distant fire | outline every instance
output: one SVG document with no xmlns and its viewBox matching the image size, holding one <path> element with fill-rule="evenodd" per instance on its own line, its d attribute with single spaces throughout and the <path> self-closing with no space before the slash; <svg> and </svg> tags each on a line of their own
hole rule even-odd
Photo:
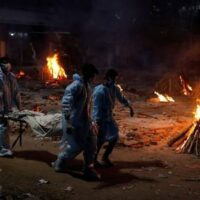
<svg viewBox="0 0 200 200">
<path fill-rule="evenodd" d="M 17 79 L 19 79 L 25 76 L 25 72 L 21 70 L 15 75 Z"/>
<path fill-rule="evenodd" d="M 192 87 L 185 81 L 181 75 L 179 76 L 181 84 L 183 88 L 182 93 L 183 91 L 183 94 L 187 96 L 191 94 L 193 90 L 192 91 Z"/>
<path fill-rule="evenodd" d="M 62 79 L 66 79 L 67 77 L 67 73 L 66 75 L 65 71 L 62 66 L 61 67 L 58 61 L 58 54 L 54 54 L 54 55 L 50 57 L 51 56 L 47 57 L 47 63 L 48 71 L 52 79 L 58 80 Z"/>
<path fill-rule="evenodd" d="M 165 94 L 166 95 L 163 95 L 155 91 L 154 90 L 154 94 L 156 94 L 159 100 L 159 102 L 175 102 L 175 100 L 171 97 Z"/>
</svg>

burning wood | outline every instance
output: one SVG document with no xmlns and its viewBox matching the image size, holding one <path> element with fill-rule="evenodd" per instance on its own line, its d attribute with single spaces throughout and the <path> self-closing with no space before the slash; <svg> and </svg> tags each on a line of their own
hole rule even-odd
<svg viewBox="0 0 200 200">
<path fill-rule="evenodd" d="M 173 138 L 168 142 L 168 145 L 171 146 L 178 141 L 181 141 L 177 148 L 176 149 L 178 152 L 183 153 L 187 153 L 194 154 L 199 157 L 200 153 L 200 104 L 198 104 L 196 110 L 195 114 L 194 112 L 195 119 L 193 123 L 187 128 L 182 132 Z"/>
<path fill-rule="evenodd" d="M 55 54 L 52 56 L 47 57 L 47 63 L 46 67 L 43 68 L 42 77 L 42 79 L 47 83 L 45 84 L 49 85 L 49 83 L 55 82 L 63 80 L 65 80 L 67 79 L 67 75 L 63 67 L 59 64 L 58 55 L 59 54 Z"/>
<path fill-rule="evenodd" d="M 181 75 L 179 76 L 180 80 L 183 90 L 182 91 L 185 96 L 187 96 L 191 94 L 193 90 L 191 86 L 185 81 Z"/>
<path fill-rule="evenodd" d="M 49 72 L 49 73 L 53 79 L 63 79 L 67 78 L 67 76 L 64 69 L 59 65 L 58 58 L 58 54 L 55 54 L 51 57 L 47 57 L 47 65 Z"/>
<path fill-rule="evenodd" d="M 23 77 L 25 77 L 25 72 L 21 70 L 15 75 L 17 79 L 19 79 Z"/>
<path fill-rule="evenodd" d="M 53 79 L 61 79 L 65 78 L 63 79 L 67 78 L 67 76 L 64 69 L 59 65 L 58 60 L 58 54 L 55 54 L 51 57 L 47 57 L 47 65 L 49 72 Z"/>
<path fill-rule="evenodd" d="M 154 94 L 156 94 L 158 99 L 158 102 L 175 102 L 175 100 L 171 97 L 165 94 L 166 95 L 163 95 L 155 91 L 154 90 Z"/>
</svg>

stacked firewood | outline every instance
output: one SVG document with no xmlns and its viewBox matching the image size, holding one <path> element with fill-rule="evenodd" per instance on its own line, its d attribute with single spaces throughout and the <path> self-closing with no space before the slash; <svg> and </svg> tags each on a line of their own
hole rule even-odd
<svg viewBox="0 0 200 200">
<path fill-rule="evenodd" d="M 194 154 L 197 156 L 200 156 L 200 121 L 195 121 L 188 127 L 183 131 L 174 137 L 169 140 L 168 143 L 169 146 L 175 146 L 177 147 L 176 150 L 181 153 L 185 153 Z"/>
</svg>

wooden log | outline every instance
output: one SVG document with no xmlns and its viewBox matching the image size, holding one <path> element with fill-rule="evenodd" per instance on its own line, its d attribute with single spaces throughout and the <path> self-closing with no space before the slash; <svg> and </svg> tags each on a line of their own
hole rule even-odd
<svg viewBox="0 0 200 200">
<path fill-rule="evenodd" d="M 176 141 L 177 141 L 184 136 L 185 136 L 188 131 L 194 126 L 195 126 L 193 123 L 192 124 L 181 132 L 175 136 L 171 138 L 170 139 L 167 143 L 170 148 Z"/>
<path fill-rule="evenodd" d="M 196 131 L 198 127 L 196 122 L 195 122 L 193 127 L 189 130 L 187 134 L 187 138 L 183 145 L 181 147 L 181 152 L 183 153 L 187 153 L 187 151 L 189 147 L 190 143 L 194 136 L 194 134 Z"/>
<path fill-rule="evenodd" d="M 175 142 L 173 142 L 175 143 L 170 146 L 175 147 L 176 147 L 178 151 L 178 147 L 180 147 L 184 142 L 187 138 L 185 134 L 184 136 L 179 139 Z"/>
<path fill-rule="evenodd" d="M 159 119 L 158 118 L 148 114 L 140 113 L 140 112 L 136 114 L 139 115 L 151 118 L 155 119 Z"/>
<path fill-rule="evenodd" d="M 189 147 L 187 151 L 189 152 L 187 153 L 193 153 L 193 152 L 197 138 L 198 132 L 199 132 L 199 128 L 196 128 L 198 129 L 194 132 L 193 137 L 190 142 L 190 143 Z"/>
<path fill-rule="evenodd" d="M 182 152 L 185 153 L 189 153 L 188 150 L 190 146 L 192 140 L 193 140 L 195 132 L 192 132 L 188 137 L 184 146 L 183 147 Z"/>
<path fill-rule="evenodd" d="M 195 152 L 196 156 L 199 156 L 200 155 L 199 152 L 199 141 L 200 131 L 198 131 L 198 134 L 195 145 Z"/>
</svg>

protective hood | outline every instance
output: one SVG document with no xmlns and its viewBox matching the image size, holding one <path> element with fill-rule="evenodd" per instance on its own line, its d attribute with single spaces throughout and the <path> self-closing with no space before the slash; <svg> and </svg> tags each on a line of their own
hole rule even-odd
<svg viewBox="0 0 200 200">
<path fill-rule="evenodd" d="M 76 73 L 74 74 L 73 75 L 73 81 L 82 81 L 82 79 L 80 75 Z"/>
</svg>

